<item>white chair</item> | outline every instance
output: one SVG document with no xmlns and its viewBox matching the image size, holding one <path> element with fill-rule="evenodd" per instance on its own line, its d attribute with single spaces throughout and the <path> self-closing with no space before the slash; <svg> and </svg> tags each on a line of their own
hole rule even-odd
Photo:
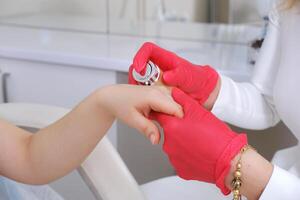
<svg viewBox="0 0 300 200">
<path fill-rule="evenodd" d="M 213 185 L 194 181 L 184 181 L 176 176 L 168 177 L 156 180 L 139 186 L 115 149 L 106 137 L 104 137 L 84 163 L 80 166 L 78 170 L 84 180 L 94 194 L 97 199 L 108 200 L 179 200 L 187 199 L 192 200 L 206 199 L 215 200 L 224 199 L 223 195 Z M 57 107 L 41 105 L 16 103 L 9 103 L 7 104 L 0 104 L 0 118 L 4 119 L 18 126 L 23 127 L 38 129 L 45 127 L 64 116 L 70 110 Z"/>
</svg>

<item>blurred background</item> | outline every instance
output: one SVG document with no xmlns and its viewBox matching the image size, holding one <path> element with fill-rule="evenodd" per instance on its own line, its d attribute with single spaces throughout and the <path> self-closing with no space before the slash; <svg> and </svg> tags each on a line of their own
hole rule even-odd
<svg viewBox="0 0 300 200">
<path fill-rule="evenodd" d="M 252 44 L 265 37 L 268 11 L 271 7 L 271 0 L 257 0 L 253 1 L 243 0 L 17 0 L 0 0 L 0 59 L 1 81 L 0 101 L 5 102 L 22 102 L 39 103 L 60 106 L 71 108 L 96 88 L 109 84 L 127 83 L 127 70 L 136 51 L 146 41 L 151 41 L 180 55 L 197 64 L 209 64 L 216 68 L 220 73 L 227 75 L 237 81 L 249 81 L 259 48 Z M 156 179 L 175 174 L 165 155 L 161 151 L 161 146 L 154 147 L 134 130 L 129 128 L 117 121 L 107 135 L 140 185 Z M 250 139 L 267 158 L 271 159 L 276 148 L 282 148 L 294 144 L 294 138 L 281 123 L 278 127 L 264 131 L 257 131 L 250 135 Z M 50 185 L 66 199 L 94 199 L 92 194 L 76 171 Z"/>
<path fill-rule="evenodd" d="M 168 37 L 178 37 L 188 39 L 201 39 L 202 34 L 196 36 L 196 32 L 192 33 L 194 31 L 200 31 L 202 23 L 256 23 L 261 21 L 261 17 L 256 7 L 256 1 L 234 0 L 156 0 L 152 1 L 148 0 L 65 0 L 61 1 L 57 0 L 27 0 L 17 1 L 1 0 L 0 16 L 2 24 L 40 28 L 49 28 L 59 30 L 78 31 L 83 32 L 123 34 L 145 36 Z M 268 4 L 269 1 L 265 1 L 258 4 Z"/>
</svg>

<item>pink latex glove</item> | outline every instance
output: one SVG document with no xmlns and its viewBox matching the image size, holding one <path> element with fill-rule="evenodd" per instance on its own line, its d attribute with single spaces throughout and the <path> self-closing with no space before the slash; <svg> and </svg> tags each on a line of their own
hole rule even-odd
<svg viewBox="0 0 300 200">
<path fill-rule="evenodd" d="M 168 156 L 178 175 L 182 178 L 188 180 L 197 180 L 216 184 L 224 194 L 229 194 L 230 190 L 225 185 L 225 178 L 228 174 L 231 166 L 231 161 L 247 143 L 247 136 L 244 134 L 237 134 L 230 129 L 227 125 L 218 119 L 210 112 L 205 109 L 189 96 L 177 88 L 173 88 L 172 93 L 174 100 L 182 106 L 185 114 L 183 118 L 177 118 L 172 116 L 159 113 L 152 113 L 151 117 L 161 125 L 164 131 L 164 141 L 163 150 Z"/>
<path fill-rule="evenodd" d="M 142 74 L 144 73 L 145 66 L 149 60 L 158 66 L 163 72 L 163 82 L 167 85 L 177 87 L 185 92 L 198 101 L 201 105 L 204 104 L 216 86 L 219 76 L 215 70 L 209 66 L 202 66 L 193 64 L 171 52 L 164 49 L 152 43 L 148 42 L 144 43 L 135 56 L 132 64 L 129 71 L 129 84 L 137 84 L 137 82 L 133 79 L 132 74 L 132 70 L 134 69 Z"/>
</svg>

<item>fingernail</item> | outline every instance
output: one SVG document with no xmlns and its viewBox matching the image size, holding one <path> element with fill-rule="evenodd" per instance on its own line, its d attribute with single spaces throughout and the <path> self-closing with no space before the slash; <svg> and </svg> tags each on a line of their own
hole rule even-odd
<svg viewBox="0 0 300 200">
<path fill-rule="evenodd" d="M 184 113 L 182 108 L 179 109 L 181 110 L 177 113 L 177 117 L 182 118 L 184 117 Z"/>
<path fill-rule="evenodd" d="M 181 109 L 181 112 L 179 114 L 179 118 L 183 118 L 184 117 L 184 113 Z"/>
<path fill-rule="evenodd" d="M 153 145 L 155 144 L 155 139 L 156 141 L 155 134 L 151 134 L 150 136 L 150 140 Z"/>
</svg>

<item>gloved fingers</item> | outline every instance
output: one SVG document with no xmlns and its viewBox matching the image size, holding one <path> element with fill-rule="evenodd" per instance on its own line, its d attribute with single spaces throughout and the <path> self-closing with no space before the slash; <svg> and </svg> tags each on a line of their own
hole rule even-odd
<svg viewBox="0 0 300 200">
<path fill-rule="evenodd" d="M 152 111 L 149 116 L 149 119 L 153 120 L 158 122 L 161 127 L 163 128 L 167 125 L 168 121 L 173 120 L 171 119 L 175 118 L 169 115 L 153 111 Z"/>
<path fill-rule="evenodd" d="M 186 79 L 188 75 L 183 72 L 182 71 L 180 67 L 174 69 L 166 71 L 163 74 L 163 81 L 168 85 L 175 87 L 177 87 L 184 90 L 186 81 Z"/>
<path fill-rule="evenodd" d="M 131 65 L 129 69 L 128 76 L 128 83 L 134 85 L 138 85 L 138 83 L 133 77 L 132 70 L 133 72 L 133 65 Z"/>
<path fill-rule="evenodd" d="M 133 67 L 137 72 L 142 73 L 145 69 L 147 63 L 150 59 L 154 64 L 158 65 L 159 68 L 164 71 L 172 69 L 176 67 L 177 67 L 176 64 L 175 60 L 181 59 L 173 53 L 162 48 L 150 42 L 145 42 L 142 46 L 138 51 L 134 58 L 133 63 Z"/>
<path fill-rule="evenodd" d="M 202 106 L 198 104 L 198 102 L 187 94 L 185 93 L 181 90 L 175 87 L 172 90 L 172 96 L 175 101 L 183 107 L 184 113 L 188 112 L 189 108 L 191 107 L 195 108 L 200 109 L 199 112 L 203 111 L 204 113 L 205 111 L 205 110 Z"/>
<path fill-rule="evenodd" d="M 135 112 L 131 117 L 127 123 L 132 127 L 136 129 L 150 140 L 152 144 L 158 144 L 160 140 L 160 133 L 158 128 L 155 124 L 154 122 L 147 118 L 145 116 L 138 112 Z"/>
<path fill-rule="evenodd" d="M 184 115 L 182 107 L 171 97 L 168 90 L 164 91 L 159 89 L 157 86 L 158 90 L 151 90 L 151 92 L 153 93 L 149 94 L 149 105 L 151 109 L 151 110 L 162 113 L 166 114 L 180 118 L 182 118 Z"/>
</svg>

